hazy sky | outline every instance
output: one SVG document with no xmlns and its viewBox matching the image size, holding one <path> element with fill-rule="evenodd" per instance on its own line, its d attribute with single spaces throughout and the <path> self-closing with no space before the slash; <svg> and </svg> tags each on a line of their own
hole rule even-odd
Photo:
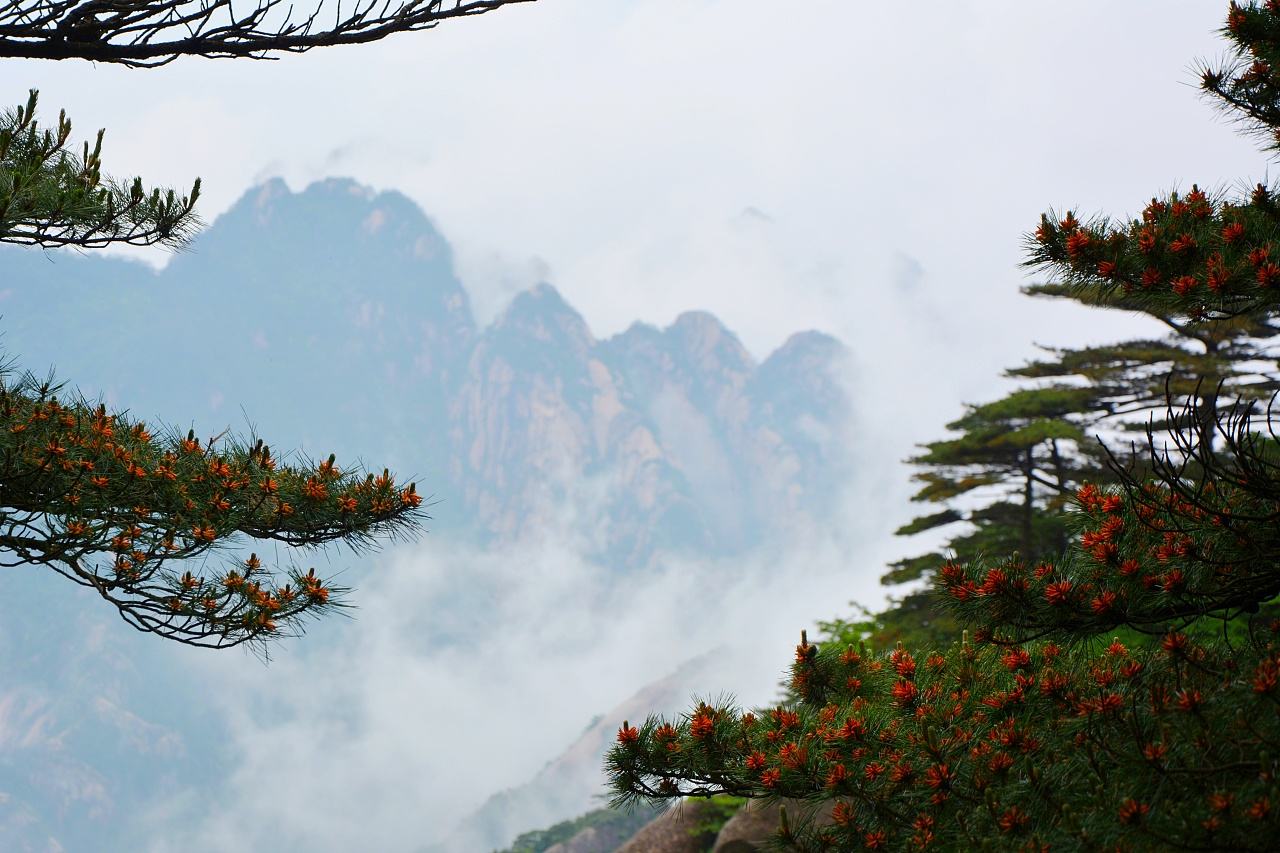
<svg viewBox="0 0 1280 853">
<path fill-rule="evenodd" d="M 583 312 L 598 335 L 619 331 L 635 319 L 665 322 L 689 307 L 713 310 L 760 356 L 798 328 L 818 327 L 845 337 L 868 360 L 893 357 L 927 331 L 954 356 L 970 352 L 972 375 L 982 379 L 1026 353 L 1029 342 L 1082 333 L 1061 307 L 1035 310 L 1018 297 L 1020 238 L 1049 204 L 1122 214 L 1137 210 L 1153 192 L 1193 181 L 1214 186 L 1262 176 L 1264 159 L 1197 97 L 1190 68 L 1195 58 L 1220 54 L 1225 1 L 851 3 L 843 0 L 541 0 L 422 33 L 268 62 L 183 60 L 160 70 L 134 71 L 84 63 L 4 62 L 0 78 L 14 103 L 29 86 L 40 87 L 49 119 L 65 106 L 81 134 L 107 127 L 108 168 L 178 185 L 205 178 L 204 216 L 211 219 L 255 182 L 281 174 L 296 188 L 325 175 L 345 175 L 412 195 L 461 249 L 463 271 L 483 315 L 498 310 L 511 291 L 545 275 Z"/>
<path fill-rule="evenodd" d="M 13 61 L 0 64 L 0 87 L 15 104 L 29 86 L 40 87 L 48 119 L 64 106 L 83 135 L 106 126 L 108 169 L 182 186 L 197 174 L 205 180 L 204 215 L 211 220 L 257 181 L 280 174 L 295 187 L 335 174 L 407 193 L 429 213 L 458 250 L 461 272 L 483 319 L 500 310 L 512 293 L 543 277 L 555 283 L 601 337 L 640 319 L 665 324 L 685 309 L 711 309 L 760 357 L 804 327 L 834 332 L 854 350 L 860 445 L 891 464 L 958 414 L 960 404 L 998 394 L 997 372 L 1031 354 L 1033 343 L 1074 344 L 1151 328 L 1137 321 L 1022 298 L 1021 239 L 1048 206 L 1121 215 L 1137 211 L 1152 194 L 1179 185 L 1228 186 L 1265 177 L 1267 161 L 1196 95 L 1192 61 L 1219 55 L 1226 2 L 1158 0 L 866 3 L 843 0 L 543 0 L 422 33 L 271 62 L 183 61 L 155 71 Z M 332 805 L 333 830 L 356 831 L 351 815 L 375 815 L 389 850 L 418 831 L 393 792 L 469 755 L 461 732 L 403 752 L 425 726 L 453 725 L 430 705 L 450 667 L 411 645 L 412 625 L 391 617 L 437 600 L 447 554 L 410 558 L 429 565 L 368 584 L 365 613 L 358 640 L 339 662 L 287 657 L 260 678 L 290 685 L 295 709 L 285 722 L 244 721 L 244 771 L 266 789 L 324 798 L 333 768 L 304 746 L 351 714 L 358 719 L 342 784 L 388 783 Z M 699 611 L 697 598 L 668 583 L 632 605 L 631 620 L 567 622 L 574 635 L 597 638 L 588 655 L 539 651 L 546 624 L 513 625 L 505 647 L 483 637 L 476 653 L 515 690 L 602 673 L 637 646 L 635 631 L 653 631 L 632 670 L 583 682 L 586 692 L 529 712 L 548 752 L 484 765 L 502 771 L 453 785 L 452 814 L 479 801 L 494 780 L 515 785 L 639 677 L 654 678 L 687 647 L 674 641 Z M 775 672 L 787 662 L 786 637 L 873 581 L 897 544 L 876 542 L 856 583 L 835 557 L 792 554 L 791 576 L 775 563 L 743 576 L 811 578 L 803 594 L 785 595 L 766 583 L 747 602 L 785 601 L 765 630 L 746 620 L 752 606 L 739 607 L 729 631 L 755 631 L 779 645 Z M 552 548 L 540 556 L 548 583 L 528 585 L 528 595 L 551 596 L 581 587 L 583 568 Z M 285 736 L 297 759 L 283 768 L 260 768 L 252 759 L 258 738 Z M 851 503 L 851 512 L 882 512 L 906 493 L 906 472 L 884 472 L 880 503 Z M 500 729 L 510 692 L 497 691 L 466 717 Z M 238 840 L 269 832 L 276 818 L 264 811 Z M 503 589 L 498 554 L 479 574 Z M 226 809 L 249 808 L 258 801 L 247 788 Z M 456 691 L 483 691 L 488 680 L 476 676 Z M 864 477 L 857 493 L 867 499 L 878 483 Z M 324 822 L 297 832 L 329 833 Z"/>
<path fill-rule="evenodd" d="M 82 63 L 4 62 L 0 78 L 14 102 L 30 86 L 40 87 L 48 115 L 65 106 L 82 134 L 106 126 L 109 169 L 181 186 L 197 175 L 205 179 L 204 215 L 211 220 L 257 181 L 281 174 L 295 187 L 336 174 L 408 193 L 433 217 L 459 252 L 460 270 L 482 318 L 496 314 L 514 292 L 545 276 L 562 290 L 601 337 L 639 319 L 666 324 L 684 309 L 711 309 L 760 357 L 803 327 L 833 332 L 854 347 L 866 407 L 892 405 L 870 424 L 898 459 L 958 414 L 959 406 L 998 394 L 997 372 L 1028 357 L 1034 345 L 1107 340 L 1149 324 L 1022 297 L 1021 240 L 1048 206 L 1124 215 L 1137 211 L 1153 193 L 1179 185 L 1229 186 L 1265 176 L 1266 160 L 1195 91 L 1194 61 L 1220 55 L 1226 3 L 1183 0 L 867 3 L 827 0 L 781 5 L 774 0 L 543 0 L 370 45 L 318 51 L 273 62 L 183 60 L 160 70 L 138 71 Z"/>
</svg>

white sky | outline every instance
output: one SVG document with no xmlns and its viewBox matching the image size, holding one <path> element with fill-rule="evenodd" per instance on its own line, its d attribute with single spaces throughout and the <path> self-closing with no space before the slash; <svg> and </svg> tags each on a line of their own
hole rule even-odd
<svg viewBox="0 0 1280 853">
<path fill-rule="evenodd" d="M 582 312 L 598 335 L 614 333 L 638 318 L 663 323 L 690 307 L 713 310 L 761 356 L 795 330 L 814 326 L 843 336 L 868 361 L 946 339 L 949 364 L 970 352 L 976 388 L 1027 351 L 1029 342 L 1080 336 L 1091 323 L 1058 306 L 1036 310 L 1020 296 L 1020 238 L 1049 204 L 1125 214 L 1175 182 L 1219 185 L 1262 176 L 1264 159 L 1196 96 L 1190 65 L 1196 57 L 1218 55 L 1225 2 L 942 2 L 865 4 L 836 0 L 541 0 L 422 33 L 270 62 L 185 60 L 160 70 L 134 71 L 84 63 L 4 62 L 0 87 L 14 103 L 31 86 L 40 87 L 48 118 L 64 106 L 83 135 L 106 126 L 108 169 L 178 185 L 205 178 L 204 215 L 210 220 L 261 178 L 282 174 L 295 188 L 326 175 L 348 175 L 378 187 L 401 189 L 421 204 L 462 252 L 462 268 L 483 316 L 498 310 L 512 291 L 545 273 Z M 901 294 L 894 281 L 918 264 L 922 274 L 913 293 Z"/>
<path fill-rule="evenodd" d="M 482 319 L 492 316 L 514 292 L 545 275 L 603 337 L 639 319 L 664 324 L 689 308 L 714 311 L 760 357 L 799 329 L 818 328 L 842 337 L 855 352 L 863 444 L 891 464 L 960 414 L 960 404 L 999 394 L 998 371 L 1032 354 L 1032 343 L 1075 344 L 1155 329 L 1137 320 L 1021 298 L 1021 239 L 1048 206 L 1124 215 L 1174 185 L 1224 186 L 1265 177 L 1266 159 L 1196 94 L 1191 63 L 1220 53 L 1225 2 L 1158 0 L 1038 2 L 996 0 L 873 4 L 843 0 L 543 0 L 424 33 L 267 63 L 183 61 L 157 71 L 13 61 L 0 64 L 0 89 L 15 104 L 29 87 L 40 87 L 48 119 L 64 106 L 83 135 L 107 127 L 107 168 L 162 184 L 205 178 L 204 216 L 211 220 L 258 180 L 281 174 L 296 188 L 327 175 L 351 176 L 381 189 L 400 189 L 421 204 L 459 251 L 460 267 Z M 786 617 L 787 637 L 798 620 L 831 616 L 844 588 L 838 572 L 823 570 L 824 581 Z M 881 471 L 883 504 L 866 511 L 908 516 L 906 470 Z M 861 583 L 872 588 L 882 559 L 913 550 L 907 543 L 877 542 Z M 585 715 L 628 693 L 621 682 L 576 705 Z M 660 643 L 646 659 L 652 676 L 670 650 Z M 556 709 L 567 732 L 583 724 Z M 482 799 L 485 780 L 476 780 L 467 796 Z M 509 769 L 508 785 L 526 778 L 522 767 Z M 622 634 L 599 647 L 626 648 Z M 391 827 L 389 842 L 413 828 Z"/>
</svg>

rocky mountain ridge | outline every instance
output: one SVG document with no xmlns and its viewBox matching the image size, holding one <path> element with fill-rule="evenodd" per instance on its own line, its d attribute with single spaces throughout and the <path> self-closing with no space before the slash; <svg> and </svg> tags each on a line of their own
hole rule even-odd
<svg viewBox="0 0 1280 853">
<path fill-rule="evenodd" d="M 799 333 L 760 364 L 711 313 L 688 311 L 665 328 L 639 323 L 619 335 L 598 341 L 582 317 L 546 282 L 518 295 L 493 323 L 482 329 L 475 321 L 447 240 L 410 200 L 395 192 L 375 193 L 348 180 L 330 179 L 295 193 L 277 179 L 253 189 L 159 272 L 120 259 L 16 249 L 0 250 L 0 325 L 6 352 L 37 373 L 56 365 L 60 376 L 139 414 L 212 435 L 251 424 L 276 446 L 301 446 L 312 456 L 336 453 L 416 475 L 436 499 L 433 529 L 502 544 L 554 531 L 584 538 L 592 555 L 621 569 L 642 566 L 662 552 L 731 556 L 779 532 L 828 515 L 848 471 L 847 437 L 851 405 L 842 377 L 847 353 L 839 341 L 815 332 Z"/>
</svg>

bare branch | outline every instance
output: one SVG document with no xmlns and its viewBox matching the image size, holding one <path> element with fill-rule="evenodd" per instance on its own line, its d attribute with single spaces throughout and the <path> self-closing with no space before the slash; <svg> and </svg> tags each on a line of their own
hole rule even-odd
<svg viewBox="0 0 1280 853">
<path fill-rule="evenodd" d="M 396 4 L 385 0 L 360 0 L 347 12 L 337 3 L 331 25 L 318 25 L 323 2 L 309 13 L 295 18 L 293 6 L 282 8 L 279 0 L 260 0 L 247 11 L 238 11 L 230 0 L 19 0 L 0 9 L 0 58 L 83 59 L 142 68 L 164 65 L 180 56 L 201 56 L 209 58 L 273 58 L 271 54 L 304 52 L 316 47 L 373 42 L 397 33 L 429 29 L 446 20 L 482 14 L 507 6 L 536 0 L 402 0 Z"/>
</svg>

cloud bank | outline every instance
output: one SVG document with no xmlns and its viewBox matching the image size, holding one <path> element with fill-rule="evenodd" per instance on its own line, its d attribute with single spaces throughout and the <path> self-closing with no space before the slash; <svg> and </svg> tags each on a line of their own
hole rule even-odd
<svg viewBox="0 0 1280 853">
<path fill-rule="evenodd" d="M 871 539 L 867 525 L 852 520 L 845 530 L 809 532 L 736 561 L 665 560 L 654 572 L 620 578 L 580 557 L 581 544 L 561 535 L 490 554 L 433 541 L 388 552 L 371 575 L 360 579 L 356 617 L 319 639 L 283 647 L 268 667 L 248 667 L 225 656 L 202 656 L 196 664 L 231 733 L 232 774 L 216 787 L 183 789 L 148 815 L 143 832 L 153 853 L 236 849 L 412 851 L 440 839 L 492 793 L 526 782 L 575 738 L 593 718 L 685 661 L 723 645 L 728 648 L 714 680 L 701 686 L 705 696 L 731 693 L 750 705 L 772 701 L 801 628 L 813 629 L 815 619 L 842 611 L 850 597 L 872 602 L 881 596 L 866 563 L 884 558 L 863 543 Z"/>
</svg>

